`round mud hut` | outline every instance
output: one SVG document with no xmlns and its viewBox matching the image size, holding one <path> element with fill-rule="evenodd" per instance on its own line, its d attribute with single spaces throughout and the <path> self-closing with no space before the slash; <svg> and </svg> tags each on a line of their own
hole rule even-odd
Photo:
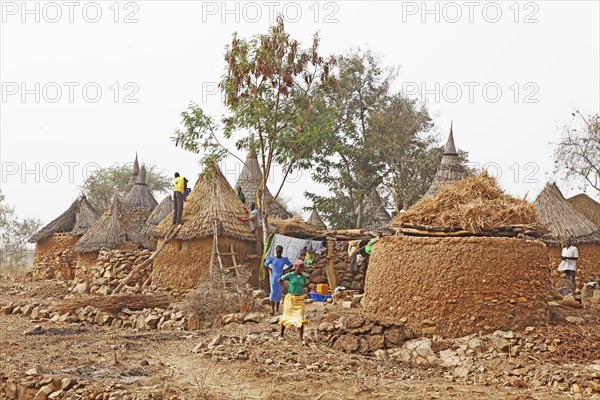
<svg viewBox="0 0 600 400">
<path fill-rule="evenodd" d="M 75 200 L 67 210 L 40 230 L 29 239 L 29 243 L 36 243 L 32 274 L 35 279 L 59 278 L 64 279 L 73 279 L 75 271 L 75 263 L 73 251 L 73 247 L 80 237 L 85 234 L 98 218 L 98 213 L 83 194 Z"/>
<path fill-rule="evenodd" d="M 153 233 L 155 229 L 161 221 L 165 219 L 168 215 L 172 213 L 174 205 L 172 196 L 169 195 L 164 198 L 152 212 L 148 218 L 146 222 L 142 228 L 141 232 L 147 239 L 154 249 L 156 246 L 157 240 L 154 236 Z"/>
<path fill-rule="evenodd" d="M 143 164 L 139 171 L 139 174 L 135 183 L 124 195 L 122 202 L 125 212 L 129 214 L 130 221 L 141 231 L 141 230 L 152 212 L 158 204 L 148 186 L 146 182 L 146 169 Z"/>
<path fill-rule="evenodd" d="M 263 178 L 263 175 L 258 162 L 256 154 L 254 151 L 249 151 L 246 158 L 245 163 L 236 183 L 236 188 L 241 186 L 246 199 L 245 206 L 249 207 L 250 203 L 257 203 L 257 194 Z M 289 218 L 293 217 L 281 204 L 279 201 L 274 200 L 267 186 L 265 194 L 268 203 L 273 202 L 268 215 L 276 216 L 283 219 Z"/>
<path fill-rule="evenodd" d="M 399 235 L 381 238 L 373 247 L 365 282 L 365 310 L 380 320 L 405 321 L 415 332 L 455 337 L 473 333 L 502 330 L 519 330 L 529 326 L 539 325 L 548 321 L 547 300 L 550 284 L 547 266 L 548 256 L 546 247 L 541 241 L 524 239 L 538 235 L 540 228 L 532 204 L 504 194 L 493 178 L 483 174 L 445 185 L 433 196 L 425 197 L 395 220 Z"/>
<path fill-rule="evenodd" d="M 577 279 L 581 282 L 586 282 L 598 279 L 600 275 L 600 228 L 574 207 L 565 198 L 555 183 L 548 184 L 533 203 L 539 216 L 540 222 L 546 226 L 548 231 L 541 239 L 549 248 L 549 264 L 554 278 L 559 278 L 561 274 L 557 269 L 561 259 L 561 254 L 567 238 L 571 237 L 580 254 L 577 263 Z"/>
<path fill-rule="evenodd" d="M 247 215 L 247 211 L 217 165 L 213 163 L 212 167 L 207 167 L 184 204 L 183 215 L 183 224 L 174 236 L 156 256 L 153 263 L 152 286 L 182 291 L 194 288 L 209 279 L 211 268 L 220 268 L 219 263 L 213 258 L 211 263 L 213 252 L 213 243 L 216 233 L 218 241 L 218 251 L 222 253 L 221 260 L 224 268 L 234 265 L 231 253 L 235 253 L 236 263 L 245 265 L 252 271 L 253 279 L 258 279 L 258 262 L 254 260 L 255 266 L 250 265 L 246 262 L 247 256 L 254 254 L 256 246 L 255 237 L 250 231 L 248 223 L 242 221 Z M 167 236 L 173 233 L 172 213 L 159 223 L 154 232 L 158 240 L 158 249 Z"/>
<path fill-rule="evenodd" d="M 151 246 L 135 225 L 132 223 L 128 214 L 124 209 L 121 201 L 118 195 L 115 195 L 112 202 L 111 206 L 75 244 L 73 251 L 77 256 L 76 278 L 79 280 L 86 280 L 89 276 L 91 271 L 96 268 L 96 264 L 100 250 L 104 248 L 109 250 L 116 249 L 135 252 L 134 251 L 141 249 L 151 249 Z"/>
<path fill-rule="evenodd" d="M 306 221 L 307 224 L 319 230 L 326 230 L 327 228 L 326 224 L 323 221 L 319 214 L 316 210 L 313 210 L 310 215 Z"/>
</svg>

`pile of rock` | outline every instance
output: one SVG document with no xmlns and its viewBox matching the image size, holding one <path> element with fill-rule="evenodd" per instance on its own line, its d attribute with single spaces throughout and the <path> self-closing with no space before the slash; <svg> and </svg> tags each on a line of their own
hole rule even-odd
<svg viewBox="0 0 600 400">
<path fill-rule="evenodd" d="M 335 268 L 337 277 L 338 285 L 350 289 L 360 291 L 364 289 L 366 271 L 368 262 L 366 260 L 358 265 L 357 272 L 353 274 L 350 270 L 350 259 L 347 253 L 348 252 L 334 251 L 333 255 Z M 328 261 L 326 254 L 324 254 L 317 258 L 316 266 L 314 270 L 310 271 L 309 286 L 310 290 L 316 291 L 317 284 L 328 282 L 326 274 L 326 269 Z"/>
<path fill-rule="evenodd" d="M 0 308 L 0 315 L 21 314 L 39 322 L 60 322 L 90 324 L 120 328 L 130 328 L 143 331 L 148 330 L 181 330 L 188 329 L 189 319 L 186 313 L 175 306 L 165 309 L 157 308 L 134 311 L 124 308 L 117 315 L 104 312 L 92 306 L 80 307 L 72 312 L 60 313 L 43 304 L 35 303 L 23 305 L 10 304 Z M 43 334 L 42 326 L 37 324 L 34 328 L 23 333 L 27 335 Z"/>
<path fill-rule="evenodd" d="M 24 376 L 19 377 L 0 373 L 0 385 L 4 390 L 3 394 L 6 396 L 1 398 L 14 399 L 33 399 L 37 400 L 75 398 L 80 398 L 86 391 L 87 382 L 83 381 L 77 381 L 69 377 L 48 376 L 44 376 L 38 368 L 31 368 L 25 372 Z"/>
<path fill-rule="evenodd" d="M 102 249 L 99 253 L 95 267 L 91 268 L 81 265 L 78 269 L 73 289 L 79 293 L 85 293 L 87 292 L 102 295 L 109 295 L 135 267 L 148 259 L 152 253 L 147 249 L 134 251 L 118 249 L 112 250 L 106 249 Z M 151 272 L 151 268 L 149 267 L 137 273 L 129 280 L 128 285 L 124 288 L 124 292 L 140 293 L 144 283 L 149 279 Z"/>
<path fill-rule="evenodd" d="M 64 279 L 69 280 L 74 278 L 74 257 L 71 249 L 59 249 L 54 252 L 48 254 L 44 253 L 36 257 L 36 260 L 32 268 L 32 275 L 33 279 Z"/>
</svg>

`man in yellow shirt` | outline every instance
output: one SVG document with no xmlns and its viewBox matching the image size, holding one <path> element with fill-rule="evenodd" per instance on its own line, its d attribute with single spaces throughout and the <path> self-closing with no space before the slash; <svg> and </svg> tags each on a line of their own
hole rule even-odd
<svg viewBox="0 0 600 400">
<path fill-rule="evenodd" d="M 184 194 L 186 183 L 186 179 L 176 172 L 174 175 L 175 178 L 173 184 L 174 193 L 173 200 L 174 198 L 174 203 L 173 224 L 183 224 L 182 217 L 184 198 Z"/>
</svg>

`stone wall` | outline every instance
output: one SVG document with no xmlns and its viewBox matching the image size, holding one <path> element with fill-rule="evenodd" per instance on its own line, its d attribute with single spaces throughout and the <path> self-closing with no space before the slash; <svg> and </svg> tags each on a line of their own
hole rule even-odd
<svg viewBox="0 0 600 400">
<path fill-rule="evenodd" d="M 34 279 L 65 279 L 70 280 L 74 278 L 75 272 L 75 258 L 72 249 L 79 238 L 66 233 L 61 234 L 54 234 L 37 242 L 32 269 L 32 275 Z"/>
<path fill-rule="evenodd" d="M 204 238 L 187 241 L 187 250 L 181 249 L 184 243 L 180 240 L 174 240 L 167 244 L 159 254 L 154 259 L 152 275 L 152 286 L 177 291 L 184 291 L 198 287 L 200 283 L 205 281 L 209 278 L 211 256 L 213 244 L 213 237 Z M 255 253 L 255 243 L 243 241 L 223 237 L 218 239 L 221 252 L 230 252 L 229 245 L 233 245 L 237 264 L 245 264 L 247 256 Z M 221 256 L 224 266 L 233 266 L 232 256 Z M 252 265 L 247 265 L 252 271 L 253 276 L 257 276 L 258 260 Z M 218 260 L 214 261 L 218 266 Z M 162 245 L 160 240 L 158 246 Z"/>
<path fill-rule="evenodd" d="M 363 291 L 365 283 L 365 276 L 368 265 L 368 258 L 365 258 L 362 264 L 358 265 L 358 272 L 353 274 L 350 270 L 350 266 L 351 260 L 346 250 L 343 251 L 334 249 L 333 255 L 338 285 L 361 292 Z M 306 269 L 307 272 L 311 273 L 309 281 L 309 289 L 316 291 L 317 284 L 322 283 L 327 283 L 326 267 L 328 262 L 327 257 L 327 247 L 324 245 L 322 254 L 316 256 L 316 266 L 314 270 Z M 336 288 L 331 288 L 332 291 Z"/>
<path fill-rule="evenodd" d="M 110 294 L 135 267 L 148 259 L 152 253 L 148 250 L 102 249 L 95 260 L 95 264 L 92 265 L 84 263 L 79 267 L 76 279 L 76 284 L 86 284 L 77 291 L 88 292 L 103 295 Z M 143 284 L 150 276 L 151 270 L 151 266 L 134 275 L 127 285 L 131 289 L 128 291 L 136 293 L 140 292 Z"/>
<path fill-rule="evenodd" d="M 577 287 L 581 288 L 583 284 L 592 281 L 596 281 L 600 276 L 600 244 L 581 244 L 576 246 L 579 253 L 579 258 L 577 262 L 577 271 L 576 275 Z M 554 283 L 564 275 L 557 270 L 559 264 L 561 260 L 562 247 L 549 246 L 549 265 L 552 271 L 552 276 Z"/>
<path fill-rule="evenodd" d="M 380 239 L 374 246 L 366 278 L 364 304 L 366 312 L 378 319 L 405 323 L 417 333 L 456 336 L 498 330 L 517 330 L 546 323 L 548 319 L 547 303 L 550 285 L 547 250 L 544 243 L 511 238 L 457 238 L 405 237 L 391 236 Z"/>
</svg>

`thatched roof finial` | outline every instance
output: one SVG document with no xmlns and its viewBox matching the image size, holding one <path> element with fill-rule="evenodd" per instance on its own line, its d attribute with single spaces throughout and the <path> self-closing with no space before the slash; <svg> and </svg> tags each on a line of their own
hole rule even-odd
<svg viewBox="0 0 600 400">
<path fill-rule="evenodd" d="M 467 172 L 463 166 L 456 150 L 453 132 L 453 122 L 451 126 L 448 140 L 444 148 L 443 156 L 433 181 L 427 192 L 426 191 L 425 196 L 434 196 L 442 186 L 447 184 L 464 178 L 467 176 Z"/>
<path fill-rule="evenodd" d="M 454 141 L 453 130 L 453 122 L 451 122 L 451 126 L 449 136 L 446 144 L 444 148 L 444 155 L 458 155 L 455 145 Z"/>
</svg>

